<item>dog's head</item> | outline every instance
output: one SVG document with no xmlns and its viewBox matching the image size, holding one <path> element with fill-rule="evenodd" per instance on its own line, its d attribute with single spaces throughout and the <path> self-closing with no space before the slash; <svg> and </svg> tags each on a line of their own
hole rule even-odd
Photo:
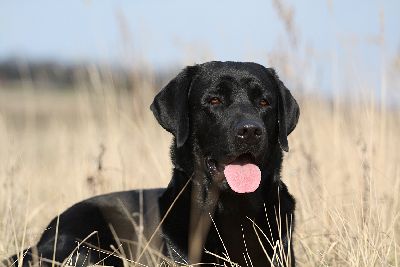
<svg viewBox="0 0 400 267">
<path fill-rule="evenodd" d="M 297 123 L 299 115 L 299 107 L 292 95 L 279 78 L 273 69 L 267 68 L 255 63 L 225 62 L 209 62 L 204 64 L 187 67 L 180 74 L 167 84 L 155 98 L 151 108 L 156 118 L 162 127 L 173 134 L 175 138 L 174 145 L 177 150 L 189 146 L 198 161 L 203 163 L 205 169 L 214 181 L 227 188 L 226 181 L 235 192 L 252 192 L 257 188 L 261 178 L 261 172 L 266 168 L 269 152 L 276 151 L 277 147 L 285 151 L 289 150 L 287 137 L 293 130 Z"/>
</svg>

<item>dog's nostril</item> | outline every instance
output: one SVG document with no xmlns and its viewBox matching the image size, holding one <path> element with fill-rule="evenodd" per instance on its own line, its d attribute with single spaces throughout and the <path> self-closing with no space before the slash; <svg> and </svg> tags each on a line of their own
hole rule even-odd
<svg viewBox="0 0 400 267">
<path fill-rule="evenodd" d="M 262 129 L 258 127 L 255 129 L 255 135 L 258 137 L 262 135 Z"/>
<path fill-rule="evenodd" d="M 248 133 L 248 129 L 246 127 L 242 127 L 238 129 L 237 135 L 240 137 L 245 137 Z"/>
</svg>

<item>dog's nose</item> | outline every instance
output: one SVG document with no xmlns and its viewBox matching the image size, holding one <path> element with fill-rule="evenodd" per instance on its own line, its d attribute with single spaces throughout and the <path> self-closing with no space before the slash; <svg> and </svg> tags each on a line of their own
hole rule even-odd
<svg viewBox="0 0 400 267">
<path fill-rule="evenodd" d="M 259 122 L 255 121 L 246 120 L 239 122 L 236 126 L 236 137 L 241 140 L 248 142 L 252 142 L 257 141 L 261 138 L 263 132 L 262 130 L 262 126 Z"/>
</svg>

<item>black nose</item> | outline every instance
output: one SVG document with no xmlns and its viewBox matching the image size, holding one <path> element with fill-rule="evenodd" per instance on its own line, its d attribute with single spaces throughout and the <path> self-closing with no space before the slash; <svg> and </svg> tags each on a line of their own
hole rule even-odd
<svg viewBox="0 0 400 267">
<path fill-rule="evenodd" d="M 245 120 L 240 122 L 236 125 L 236 136 L 237 138 L 246 142 L 253 142 L 258 141 L 261 137 L 263 133 L 263 129 L 262 124 L 256 121 Z"/>
</svg>

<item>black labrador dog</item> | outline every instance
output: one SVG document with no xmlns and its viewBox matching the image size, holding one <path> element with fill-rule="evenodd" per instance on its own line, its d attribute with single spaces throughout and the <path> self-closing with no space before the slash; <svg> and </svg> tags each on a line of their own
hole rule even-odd
<svg viewBox="0 0 400 267">
<path fill-rule="evenodd" d="M 283 151 L 288 151 L 288 135 L 295 129 L 299 116 L 299 107 L 292 95 L 279 78 L 274 70 L 255 63 L 229 62 L 214 62 L 187 67 L 165 86 L 155 98 L 150 108 L 160 125 L 175 136 L 171 148 L 171 156 L 174 168 L 172 178 L 167 188 L 120 192 L 94 197 L 76 204 L 68 209 L 49 224 L 36 246 L 28 249 L 10 258 L 10 263 L 17 267 L 23 257 L 22 267 L 39 261 L 42 266 L 50 266 L 52 262 L 75 266 L 106 265 L 110 266 L 141 265 L 153 266 L 162 261 L 169 265 L 202 263 L 206 265 L 257 266 L 294 266 L 295 262 L 291 239 L 294 223 L 295 201 L 280 178 Z"/>
</svg>

